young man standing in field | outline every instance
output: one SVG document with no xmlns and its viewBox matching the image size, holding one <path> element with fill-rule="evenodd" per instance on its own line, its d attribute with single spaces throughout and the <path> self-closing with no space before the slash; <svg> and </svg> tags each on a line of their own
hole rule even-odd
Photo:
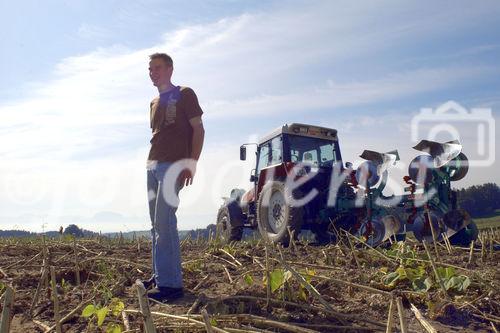
<svg viewBox="0 0 500 333">
<path fill-rule="evenodd" d="M 178 205 L 178 194 L 182 187 L 192 184 L 197 162 L 202 149 L 204 138 L 204 130 L 201 117 L 203 113 L 196 95 L 192 89 L 173 85 L 171 81 L 173 69 L 173 62 L 171 57 L 164 53 L 155 53 L 150 56 L 149 69 L 149 74 L 154 86 L 158 89 L 159 95 L 150 104 L 150 123 L 152 130 L 151 148 L 149 153 L 147 165 L 147 182 L 150 216 L 152 223 L 152 252 L 153 274 L 152 278 L 143 282 L 146 288 L 156 286 L 148 292 L 148 297 L 161 302 L 174 300 L 183 296 L 183 290 L 180 247 L 177 226 L 176 212 Z"/>
</svg>

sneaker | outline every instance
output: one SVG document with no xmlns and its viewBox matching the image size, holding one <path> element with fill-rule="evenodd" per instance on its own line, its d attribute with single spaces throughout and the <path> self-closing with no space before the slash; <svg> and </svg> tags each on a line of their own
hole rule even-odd
<svg viewBox="0 0 500 333">
<path fill-rule="evenodd" d="M 170 302 L 177 299 L 184 297 L 183 288 L 158 287 L 155 288 L 147 292 L 148 299 L 149 298 L 155 300 L 159 302 Z"/>
<path fill-rule="evenodd" d="M 156 281 L 154 276 L 153 275 L 150 279 L 146 280 L 141 280 L 141 281 L 144 286 L 146 290 L 151 288 L 156 287 Z"/>
</svg>

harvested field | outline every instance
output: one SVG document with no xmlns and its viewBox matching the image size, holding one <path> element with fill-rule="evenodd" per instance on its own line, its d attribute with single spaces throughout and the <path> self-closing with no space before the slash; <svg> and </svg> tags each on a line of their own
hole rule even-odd
<svg viewBox="0 0 500 333">
<path fill-rule="evenodd" d="M 429 244 L 427 248 L 410 240 L 390 245 L 384 249 L 371 249 L 353 237 L 344 236 L 339 243 L 326 246 L 314 246 L 305 242 L 296 242 L 285 248 L 265 244 L 260 239 L 224 245 L 216 240 L 184 240 L 182 244 L 184 277 L 186 294 L 184 298 L 167 305 L 150 303 L 152 324 L 158 332 L 385 332 L 389 317 L 394 331 L 401 331 L 401 318 L 407 332 L 422 332 L 435 330 L 439 332 L 492 332 L 500 327 L 500 253 L 494 250 L 500 238 L 499 230 L 488 230 L 481 233 L 481 241 L 469 249 Z M 136 280 L 150 277 L 150 243 L 145 239 L 48 239 L 44 241 L 37 239 L 0 239 L 0 291 L 3 312 L 11 308 L 11 332 L 41 332 L 56 331 L 56 318 L 61 318 L 62 332 L 144 332 L 146 319 L 140 308 Z M 49 267 L 54 268 L 59 316 L 55 315 Z M 11 306 L 4 310 L 8 297 L 6 290 L 14 289 L 14 298 Z M 40 291 L 34 302 L 38 285 Z M 429 253 L 434 263 L 429 262 Z"/>
</svg>

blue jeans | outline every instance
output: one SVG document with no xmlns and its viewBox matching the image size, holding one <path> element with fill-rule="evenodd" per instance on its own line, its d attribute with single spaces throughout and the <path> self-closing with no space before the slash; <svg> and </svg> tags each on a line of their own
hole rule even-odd
<svg viewBox="0 0 500 333">
<path fill-rule="evenodd" d="M 176 180 L 166 179 L 165 175 L 168 169 L 173 164 L 166 162 L 159 162 L 147 171 L 147 184 L 150 216 L 152 224 L 152 252 L 153 274 L 155 278 L 157 286 L 161 287 L 182 288 L 182 275 L 180 245 L 177 227 L 177 219 L 175 214 L 178 206 L 178 194 L 181 188 L 180 184 Z M 176 200 L 170 199 L 175 192 Z"/>
</svg>

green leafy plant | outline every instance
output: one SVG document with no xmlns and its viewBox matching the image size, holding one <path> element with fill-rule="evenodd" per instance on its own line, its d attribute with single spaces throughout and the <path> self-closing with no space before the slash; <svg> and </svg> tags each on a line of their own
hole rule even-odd
<svg viewBox="0 0 500 333">
<path fill-rule="evenodd" d="M 63 278 L 62 277 L 61 283 L 61 287 L 63 290 L 65 294 L 69 292 L 71 290 L 72 286 Z"/>
<path fill-rule="evenodd" d="M 254 281 L 253 276 L 249 274 L 245 274 L 244 276 L 244 280 L 249 286 L 253 285 Z"/>
<path fill-rule="evenodd" d="M 104 262 L 98 262 L 96 266 L 98 271 L 104 276 L 100 279 L 99 283 L 96 288 L 99 292 L 100 296 L 104 299 L 104 303 L 109 303 L 113 298 L 112 284 L 118 279 L 119 279 L 120 275 L 116 270 L 116 268 L 107 264 Z"/>
<path fill-rule="evenodd" d="M 288 281 L 289 281 L 292 276 L 291 272 L 288 271 L 280 268 L 276 268 L 278 269 L 275 269 L 269 274 L 271 290 L 273 293 L 283 288 Z M 264 282 L 267 283 L 267 281 L 265 278 Z"/>
<path fill-rule="evenodd" d="M 300 273 L 305 280 L 307 284 L 311 284 L 312 280 L 312 279 L 316 274 L 315 270 L 309 269 L 308 270 L 307 267 L 305 272 L 300 272 Z M 303 300 L 304 301 L 306 301 L 308 297 L 308 291 L 306 287 L 301 284 L 299 284 L 299 288 L 298 293 L 299 298 Z"/>
<path fill-rule="evenodd" d="M 460 293 L 463 292 L 470 286 L 471 282 L 470 278 L 464 275 L 458 275 L 453 267 L 447 267 L 445 268 L 439 267 L 436 269 L 440 279 L 444 282 L 445 290 L 452 290 Z"/>
<path fill-rule="evenodd" d="M 115 317 L 119 317 L 124 309 L 124 303 L 117 298 L 113 298 L 109 305 L 103 307 L 99 305 L 90 304 L 85 307 L 82 312 L 82 317 L 89 319 L 89 325 L 95 321 L 96 321 L 97 327 L 101 327 L 110 313 Z M 119 324 L 113 323 L 109 323 L 106 327 L 106 333 L 122 333 L 122 328 Z"/>
<path fill-rule="evenodd" d="M 235 256 L 237 251 L 236 250 L 235 246 L 232 244 L 226 244 L 223 248 L 223 250 L 232 255 Z"/>
<path fill-rule="evenodd" d="M 392 244 L 392 245 L 389 249 L 385 250 L 387 256 L 394 258 L 399 260 L 401 264 L 405 265 L 411 265 L 417 259 L 424 259 L 424 257 L 418 254 L 414 249 L 404 242 L 397 242 Z"/>
<path fill-rule="evenodd" d="M 269 273 L 269 282 L 270 288 L 272 293 L 279 295 L 280 298 L 285 299 L 290 299 L 292 296 L 290 292 L 290 288 L 288 288 L 290 279 L 291 279 L 292 275 L 289 271 L 281 268 L 277 268 Z M 264 275 L 263 281 L 263 285 L 266 287 L 268 283 L 267 276 Z"/>
<path fill-rule="evenodd" d="M 275 293 L 279 293 L 282 298 L 292 300 L 300 299 L 305 301 L 308 297 L 308 293 L 307 288 L 300 283 L 299 282 L 297 287 L 293 282 L 293 276 L 291 272 L 287 270 L 281 268 L 277 268 L 270 273 L 270 282 L 271 292 Z M 314 270 L 305 269 L 307 270 L 304 272 L 300 272 L 301 276 L 305 279 L 306 283 L 310 284 L 312 280 L 316 273 Z M 267 285 L 267 280 L 264 276 L 264 285 Z"/>
<path fill-rule="evenodd" d="M 195 272 L 199 272 L 203 271 L 203 261 L 199 260 L 194 260 L 189 262 L 182 268 L 187 272 L 193 273 Z"/>
<path fill-rule="evenodd" d="M 394 288 L 399 284 L 405 282 L 409 284 L 414 291 L 421 292 L 428 291 L 432 287 L 433 283 L 431 279 L 427 275 L 426 267 L 423 265 L 419 265 L 413 268 L 409 267 L 405 267 L 401 265 L 393 272 L 389 273 L 384 276 L 382 280 L 383 284 L 390 288 Z"/>
<path fill-rule="evenodd" d="M 211 326 L 216 327 L 218 326 L 218 323 L 215 318 L 211 317 L 213 318 L 210 318 L 210 322 Z"/>
<path fill-rule="evenodd" d="M 427 292 L 432 288 L 437 287 L 436 281 L 428 264 L 422 264 L 411 267 L 400 266 L 393 272 L 387 273 L 386 269 L 380 270 L 383 274 L 382 281 L 383 284 L 391 289 L 402 283 L 407 283 L 415 292 Z M 469 287 L 471 282 L 469 277 L 457 274 L 454 268 L 449 267 L 443 268 L 438 266 L 437 270 L 439 277 L 443 282 L 446 290 L 451 290 L 459 293 L 463 293 Z"/>
</svg>

